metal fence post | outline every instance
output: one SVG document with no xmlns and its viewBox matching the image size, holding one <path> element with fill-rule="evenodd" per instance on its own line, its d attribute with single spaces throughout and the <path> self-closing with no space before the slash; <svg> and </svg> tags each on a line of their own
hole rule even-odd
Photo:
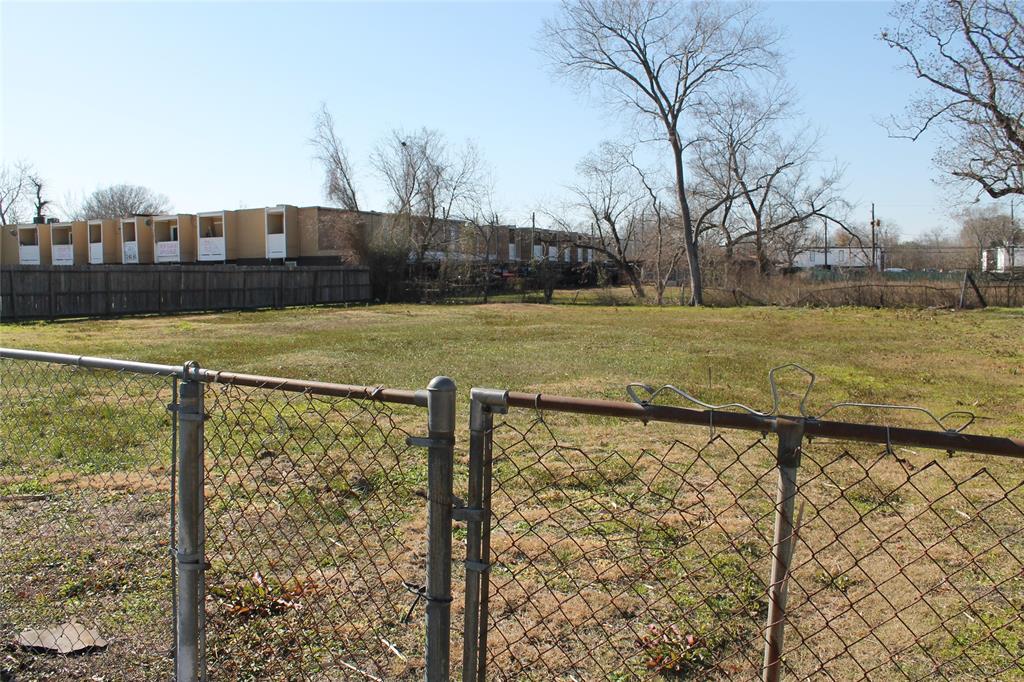
<svg viewBox="0 0 1024 682">
<path fill-rule="evenodd" d="M 449 377 L 435 377 L 427 386 L 428 430 L 428 477 L 427 572 L 425 589 L 426 607 L 426 681 L 441 682 L 449 679 L 450 668 L 451 584 L 454 439 L 456 385 Z"/>
<path fill-rule="evenodd" d="M 175 678 L 177 682 L 196 682 L 201 679 L 202 650 L 200 641 L 204 592 L 203 568 L 205 556 L 205 544 L 203 520 L 204 504 L 203 482 L 204 476 L 204 417 L 203 384 L 193 377 L 198 365 L 189 363 L 184 366 L 183 378 L 179 386 L 179 396 L 177 408 L 178 432 L 178 462 L 176 568 L 178 590 L 177 595 L 177 620 L 175 660 Z"/>
<path fill-rule="evenodd" d="M 492 445 L 493 414 L 507 412 L 507 392 L 475 388 L 471 390 L 469 460 L 467 507 L 456 511 L 456 518 L 463 518 L 467 521 L 466 582 L 464 620 L 463 682 L 474 682 L 485 679 L 486 645 L 486 616 L 482 617 L 481 592 L 486 594 L 489 554 L 483 547 L 485 535 L 489 535 L 489 520 L 490 478 L 488 471 Z"/>
<path fill-rule="evenodd" d="M 787 587 L 794 542 L 794 510 L 797 491 L 797 473 L 800 461 L 804 424 L 800 421 L 777 419 L 776 430 L 778 437 L 777 465 L 778 471 L 778 486 L 776 504 L 771 576 L 768 591 L 769 601 L 767 621 L 765 628 L 765 645 L 762 675 L 763 682 L 776 682 L 780 677 L 783 648 Z"/>
</svg>

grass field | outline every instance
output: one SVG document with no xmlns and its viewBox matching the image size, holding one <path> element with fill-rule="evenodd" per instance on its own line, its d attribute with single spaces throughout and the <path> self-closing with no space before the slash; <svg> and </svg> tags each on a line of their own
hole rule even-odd
<svg viewBox="0 0 1024 682">
<path fill-rule="evenodd" d="M 981 417 L 971 432 L 1024 435 L 1024 313 L 1008 310 L 960 312 L 847 309 L 694 309 L 500 304 L 487 306 L 378 306 L 2 326 L 2 345 L 168 363 L 192 359 L 215 369 L 416 389 L 443 372 L 460 384 L 459 425 L 466 425 L 466 392 L 473 385 L 623 400 L 627 382 L 674 383 L 708 400 L 770 407 L 767 370 L 794 361 L 818 372 L 811 412 L 839 399 L 922 405 L 938 413 L 969 408 Z M 524 411 L 499 419 L 495 434 L 491 665 L 494 680 L 623 680 L 649 676 L 745 678 L 759 663 L 774 496 L 774 437 Z M 408 407 L 365 412 L 351 401 L 211 387 L 206 403 L 210 653 L 215 679 L 366 679 L 342 666 L 350 663 L 383 679 L 414 679 L 422 675 L 421 629 L 401 621 L 412 601 L 400 583 L 419 576 L 422 559 L 424 455 L 403 442 L 423 430 L 423 413 Z M 947 679 L 1024 679 L 1022 481 L 1016 461 L 930 453 L 814 441 L 805 451 L 799 505 L 807 507 L 792 575 L 788 675 L 843 675 L 875 665 L 871 679 L 928 678 L 938 660 Z M 19 680 L 101 676 L 108 680 L 159 678 L 166 673 L 168 574 L 166 569 L 167 381 L 91 373 L 17 373 L 1 377 L 0 531 L 26 540 L 0 549 L 0 625 L 5 629 L 73 616 L 97 624 L 112 641 L 110 653 L 57 661 L 10 652 Z M 846 417 L 929 427 L 918 415 L 853 410 Z M 794 374 L 784 380 L 784 412 L 796 411 L 804 379 Z M 457 444 L 456 494 L 466 490 L 465 432 Z M 461 566 L 456 564 L 453 623 L 461 623 Z"/>
<path fill-rule="evenodd" d="M 311 309 L 0 326 L 0 341 L 7 346 L 169 363 L 195 359 L 206 367 L 281 376 L 407 388 L 423 387 L 435 374 L 450 374 L 464 390 L 473 385 L 623 399 L 630 381 L 681 386 L 711 402 L 742 402 L 764 410 L 771 405 L 766 372 L 773 366 L 796 361 L 818 374 L 811 411 L 840 400 L 921 405 L 940 413 L 955 409 L 973 410 L 982 418 L 974 431 L 1022 436 L 1024 427 L 1024 311 L 1007 309 L 962 312 L 905 310 L 732 308 L 706 309 L 507 304 L 483 306 L 386 306 L 346 309 Z M 893 414 L 893 423 L 917 423 L 912 416 Z M 798 394 L 802 379 L 792 378 L 786 386 Z"/>
</svg>

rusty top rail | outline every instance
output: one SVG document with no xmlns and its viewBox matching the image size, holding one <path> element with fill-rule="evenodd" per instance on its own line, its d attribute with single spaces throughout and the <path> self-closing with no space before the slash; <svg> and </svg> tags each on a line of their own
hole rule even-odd
<svg viewBox="0 0 1024 682">
<path fill-rule="evenodd" d="M 345 397 L 426 407 L 426 391 L 394 389 L 378 386 L 350 385 L 221 371 L 185 365 L 167 365 L 124 360 L 7 348 L 0 348 L 0 358 L 27 360 L 82 367 L 195 380 L 202 382 L 270 389 L 319 395 Z"/>
<path fill-rule="evenodd" d="M 694 409 L 662 405 L 643 405 L 632 402 L 586 399 L 536 393 L 507 392 L 507 406 L 534 409 L 651 421 L 720 427 L 763 432 L 776 432 L 778 423 L 786 421 L 803 421 L 805 436 L 883 444 L 912 446 L 963 452 L 1013 457 L 1024 459 L 1024 440 L 1006 437 L 1000 437 L 869 424 L 840 422 L 782 415 L 767 417 L 744 413 Z"/>
</svg>

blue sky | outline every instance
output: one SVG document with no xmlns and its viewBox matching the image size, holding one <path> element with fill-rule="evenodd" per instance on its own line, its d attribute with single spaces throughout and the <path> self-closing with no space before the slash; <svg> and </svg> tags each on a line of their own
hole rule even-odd
<svg viewBox="0 0 1024 682">
<path fill-rule="evenodd" d="M 49 182 L 57 199 L 118 182 L 142 183 L 168 195 L 178 210 L 189 212 L 285 203 L 322 204 L 320 173 L 307 142 L 314 110 L 326 100 L 356 166 L 362 203 L 368 208 L 385 209 L 385 196 L 367 160 L 376 142 L 392 128 L 434 127 L 454 141 L 474 140 L 493 169 L 497 198 L 508 220 L 524 222 L 532 210 L 559 203 L 580 159 L 604 139 L 621 137 L 627 122 L 553 77 L 536 48 L 541 21 L 558 10 L 552 3 L 150 3 L 70 4 L 5 2 L 0 3 L 2 159 L 28 159 Z M 798 94 L 803 115 L 824 133 L 822 153 L 847 165 L 847 196 L 859 204 L 857 217 L 865 221 L 873 200 L 880 216 L 910 235 L 952 224 L 943 188 L 933 183 L 932 144 L 889 139 L 878 121 L 902 108 L 917 84 L 898 68 L 897 56 L 874 37 L 887 22 L 888 3 L 765 3 L 764 14 L 786 33 L 787 73 Z"/>
</svg>

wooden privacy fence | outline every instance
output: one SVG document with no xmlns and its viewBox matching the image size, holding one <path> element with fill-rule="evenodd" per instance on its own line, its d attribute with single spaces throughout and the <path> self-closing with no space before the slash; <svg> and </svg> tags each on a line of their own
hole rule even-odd
<svg viewBox="0 0 1024 682">
<path fill-rule="evenodd" d="M 0 269 L 0 320 L 14 320 L 235 309 L 250 309 L 368 301 L 372 296 L 368 269 L 332 266 L 308 266 L 160 265 L 139 266 L 112 265 L 68 267 L 13 266 Z"/>
</svg>

